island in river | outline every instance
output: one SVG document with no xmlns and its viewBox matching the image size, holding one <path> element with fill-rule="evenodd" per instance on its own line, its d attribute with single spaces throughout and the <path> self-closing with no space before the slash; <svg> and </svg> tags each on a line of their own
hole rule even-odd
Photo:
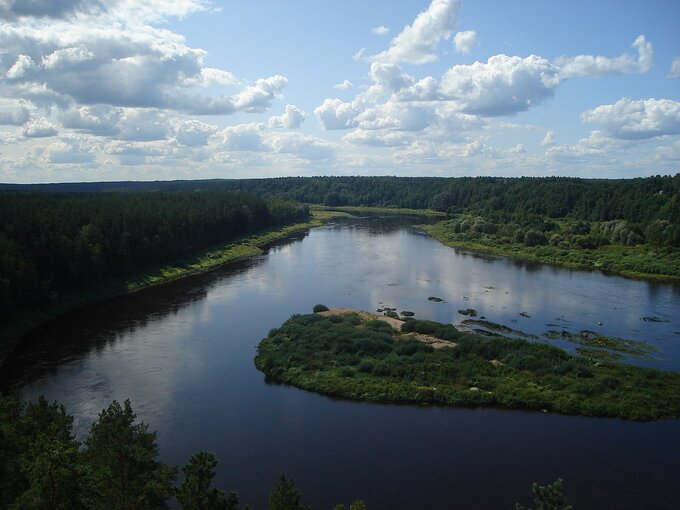
<svg viewBox="0 0 680 510">
<path fill-rule="evenodd" d="M 633 366 L 621 363 L 596 361 L 583 356 L 574 356 L 557 347 L 502 337 L 485 337 L 474 332 L 462 331 L 452 325 L 409 318 L 403 321 L 352 309 L 332 309 L 308 315 L 294 315 L 260 342 L 255 360 L 256 367 L 272 380 L 328 395 L 356 400 L 411 404 L 429 404 L 472 407 L 491 406 L 639 420 L 649 420 L 680 417 L 680 374 Z"/>
</svg>

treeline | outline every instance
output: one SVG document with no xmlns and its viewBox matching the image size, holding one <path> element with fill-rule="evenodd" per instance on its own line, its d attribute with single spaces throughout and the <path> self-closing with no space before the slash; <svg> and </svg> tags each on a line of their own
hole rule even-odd
<svg viewBox="0 0 680 510">
<path fill-rule="evenodd" d="M 41 396 L 37 402 L 22 403 L 16 396 L 0 396 L 0 508 L 16 510 L 22 509 L 107 510 L 149 510 L 166 508 L 169 501 L 175 500 L 181 510 L 235 510 L 240 507 L 238 494 L 212 487 L 217 461 L 214 455 L 208 452 L 196 452 L 182 469 L 181 483 L 176 483 L 178 468 L 158 460 L 159 449 L 156 440 L 156 432 L 150 430 L 147 424 L 138 422 L 128 400 L 122 405 L 115 401 L 100 413 L 82 444 L 72 434 L 73 417 L 55 402 L 49 403 Z M 268 510 L 311 510 L 301 502 L 302 495 L 291 479 L 282 474 L 268 497 Z M 349 510 L 367 510 L 364 502 L 360 500 L 351 504 Z M 344 505 L 337 505 L 334 510 L 345 510 Z"/>
<path fill-rule="evenodd" d="M 553 177 L 541 178 L 466 177 L 460 178 L 398 177 L 292 177 L 264 179 L 111 183 L 90 183 L 55 185 L 34 185 L 33 189 L 83 191 L 112 190 L 139 191 L 160 190 L 164 191 L 213 190 L 246 192 L 262 197 L 273 197 L 313 204 L 410 208 L 419 209 L 427 208 L 452 213 L 465 212 L 494 218 L 496 222 L 506 223 L 520 220 L 529 214 L 594 222 L 625 220 L 646 235 L 650 229 L 657 235 L 669 240 L 663 243 L 670 246 L 680 247 L 680 173 L 674 176 L 655 176 L 643 178 L 608 180 Z"/>
<path fill-rule="evenodd" d="M 264 199 L 251 195 L 221 191 L 157 193 L 59 193 L 6 191 L 0 193 L 0 320 L 19 310 L 38 307 L 67 291 L 89 288 L 109 278 L 122 277 L 194 254 L 198 251 L 268 227 L 308 220 L 308 207 L 276 199 Z"/>
</svg>

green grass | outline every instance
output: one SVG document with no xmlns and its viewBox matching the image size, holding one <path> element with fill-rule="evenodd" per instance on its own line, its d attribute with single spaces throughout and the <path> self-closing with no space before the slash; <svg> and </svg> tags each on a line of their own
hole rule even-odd
<svg viewBox="0 0 680 510">
<path fill-rule="evenodd" d="M 453 232 L 451 219 L 431 225 L 420 225 L 419 227 L 444 244 L 448 246 L 479 252 L 511 257 L 553 265 L 578 269 L 599 270 L 633 278 L 661 280 L 680 280 L 680 250 L 656 250 L 647 245 L 624 246 L 620 245 L 609 245 L 591 249 L 568 248 L 546 245 L 528 247 L 521 243 L 511 242 L 499 235 L 476 232 Z"/>
<path fill-rule="evenodd" d="M 345 212 L 321 211 L 314 210 L 309 222 L 294 224 L 275 229 L 269 229 L 259 233 L 237 239 L 229 243 L 211 248 L 200 252 L 191 257 L 124 278 L 110 279 L 94 288 L 78 292 L 73 292 L 62 295 L 46 309 L 20 312 L 10 320 L 0 326 L 0 366 L 24 336 L 37 327 L 65 313 L 104 299 L 135 292 L 192 275 L 211 271 L 223 265 L 261 254 L 267 245 L 294 233 L 318 226 L 335 217 L 346 216 Z"/>
<path fill-rule="evenodd" d="M 586 356 L 573 356 L 557 347 L 508 338 L 488 337 L 456 331 L 453 326 L 426 321 L 406 321 L 408 330 L 445 339 L 456 344 L 449 348 L 435 349 L 376 320 L 363 320 L 357 315 L 323 317 L 313 314 L 294 316 L 260 342 L 254 364 L 272 380 L 328 395 L 363 401 L 476 407 L 489 406 L 639 420 L 649 420 L 680 417 L 680 374 L 593 359 L 597 352 L 585 351 Z"/>
</svg>

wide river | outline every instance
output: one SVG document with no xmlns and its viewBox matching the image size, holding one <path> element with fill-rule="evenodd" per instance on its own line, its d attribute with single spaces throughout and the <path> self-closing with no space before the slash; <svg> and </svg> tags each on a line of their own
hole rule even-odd
<svg viewBox="0 0 680 510">
<path fill-rule="evenodd" d="M 363 498 L 371 510 L 513 508 L 515 502 L 530 503 L 531 482 L 548 483 L 563 477 L 568 500 L 577 510 L 612 508 L 680 508 L 680 419 L 642 423 L 494 409 L 466 409 L 380 405 L 341 401 L 268 382 L 252 365 L 257 343 L 293 313 L 308 313 L 316 303 L 374 310 L 385 305 L 415 312 L 416 317 L 456 323 L 464 319 L 456 310 L 473 307 L 489 320 L 539 335 L 550 329 L 593 330 L 606 335 L 646 341 L 658 349 L 650 357 L 628 361 L 669 370 L 680 370 L 680 287 L 474 255 L 453 250 L 409 227 L 416 219 L 368 217 L 334 222 L 272 246 L 266 254 L 222 269 L 91 306 L 65 316 L 37 330 L 9 362 L 3 378 L 30 400 L 41 394 L 61 402 L 75 417 L 76 433 L 82 438 L 99 411 L 113 400 L 130 399 L 138 417 L 157 430 L 162 459 L 182 465 L 195 450 L 210 450 L 219 458 L 216 485 L 236 492 L 256 510 L 266 509 L 266 497 L 281 471 L 292 476 L 307 502 L 317 510 Z M 652 316 L 667 322 L 649 322 L 641 319 Z M 443 298 L 443 303 L 428 301 L 429 295 Z M 558 343 L 573 351 L 574 344 Z"/>
</svg>

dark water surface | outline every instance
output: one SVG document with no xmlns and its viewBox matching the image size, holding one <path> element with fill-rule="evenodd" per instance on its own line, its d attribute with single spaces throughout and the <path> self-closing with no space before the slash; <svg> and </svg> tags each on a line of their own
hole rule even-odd
<svg viewBox="0 0 680 510">
<path fill-rule="evenodd" d="M 267 384 L 252 362 L 258 341 L 292 314 L 309 312 L 315 303 L 372 310 L 384 305 L 414 311 L 417 317 L 459 323 L 458 308 L 476 308 L 486 319 L 539 335 L 558 324 L 574 333 L 586 328 L 607 335 L 646 341 L 659 349 L 651 358 L 628 361 L 671 370 L 680 370 L 680 286 L 645 282 L 460 253 L 408 227 L 413 218 L 368 218 L 335 223 L 274 245 L 266 255 L 215 271 L 88 307 L 40 328 L 10 362 L 4 379 L 20 389 L 24 398 L 33 399 L 42 394 L 65 404 L 82 438 L 100 410 L 112 400 L 129 398 L 139 417 L 158 430 L 162 458 L 179 465 L 198 449 L 213 451 L 219 458 L 217 486 L 239 492 L 242 501 L 257 509 L 266 509 L 266 496 L 281 471 L 290 474 L 315 510 L 332 508 L 333 504 L 364 498 L 371 509 L 513 508 L 516 501 L 528 503 L 532 481 L 547 483 L 564 478 L 568 500 L 577 508 L 680 508 L 680 420 L 641 423 L 490 409 L 477 410 L 377 405 L 335 400 L 289 387 Z M 656 316 L 669 322 L 644 322 L 643 316 Z M 428 295 L 444 298 L 445 304 L 428 301 Z M 573 350 L 574 344 L 558 344 Z"/>
</svg>

